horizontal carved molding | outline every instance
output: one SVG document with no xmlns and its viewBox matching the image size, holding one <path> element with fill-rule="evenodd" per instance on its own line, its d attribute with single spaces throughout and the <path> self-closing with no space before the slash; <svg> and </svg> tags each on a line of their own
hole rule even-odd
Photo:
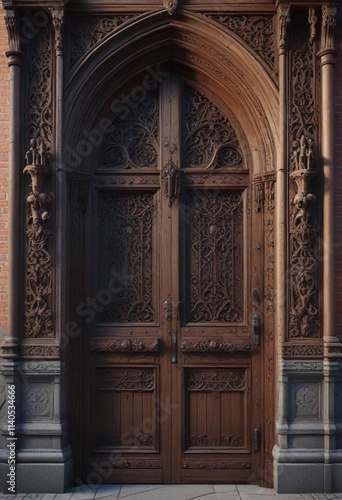
<svg viewBox="0 0 342 500">
<path fill-rule="evenodd" d="M 60 354 L 60 347 L 57 345 L 53 345 L 31 344 L 21 345 L 21 356 L 29 358 L 59 358 Z"/>
<path fill-rule="evenodd" d="M 184 338 L 181 344 L 181 351 L 185 353 L 190 352 L 210 352 L 208 353 L 217 352 L 229 353 L 240 352 L 247 352 L 251 351 L 251 343 L 249 342 L 236 343 L 232 342 L 226 342 L 223 340 L 219 340 L 214 338 L 210 339 L 206 339 L 196 338 L 188 339 Z"/>
<path fill-rule="evenodd" d="M 145 370 L 132 370 L 126 371 L 114 369 L 100 369 L 97 378 L 97 389 L 102 390 L 123 391 L 136 392 L 134 391 L 147 392 L 155 391 L 155 377 L 153 369 Z"/>
<path fill-rule="evenodd" d="M 330 344 L 326 344 L 324 347 L 324 355 L 329 358 L 342 358 L 342 343 L 332 343 Z"/>
<path fill-rule="evenodd" d="M 285 360 L 283 363 L 283 371 L 286 372 L 319 372 L 319 373 L 323 371 L 323 361 L 305 360 Z"/>
<path fill-rule="evenodd" d="M 135 353 L 148 352 L 155 353 L 159 351 L 159 338 L 151 339 L 144 338 L 130 339 L 125 338 L 123 339 L 108 339 L 103 338 L 90 341 L 90 350 L 97 352 L 122 352 Z"/>
<path fill-rule="evenodd" d="M 297 344 L 285 343 L 282 348 L 282 355 L 285 357 L 301 357 L 305 356 L 310 357 L 323 357 L 323 344 L 309 344 L 305 343 L 301 344 Z"/>
<path fill-rule="evenodd" d="M 246 369 L 232 369 L 228 370 L 213 371 L 215 370 L 198 371 L 191 370 L 188 375 L 187 380 L 187 387 L 188 391 L 220 392 L 241 391 L 245 389 L 246 379 Z"/>
<path fill-rule="evenodd" d="M 239 459 L 226 461 L 209 460 L 201 461 L 193 460 L 189 459 L 181 463 L 181 467 L 184 469 L 233 469 L 237 468 L 242 469 L 251 469 L 251 464 L 248 460 Z"/>
</svg>

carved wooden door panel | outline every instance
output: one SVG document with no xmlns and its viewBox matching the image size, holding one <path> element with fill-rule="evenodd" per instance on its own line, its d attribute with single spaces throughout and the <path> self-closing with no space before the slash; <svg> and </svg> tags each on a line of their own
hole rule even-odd
<svg viewBox="0 0 342 500">
<path fill-rule="evenodd" d="M 85 349 L 87 360 L 86 383 L 91 389 L 85 406 L 87 446 L 84 463 L 85 474 L 93 474 L 103 468 L 103 482 L 255 482 L 260 475 L 261 372 L 258 339 L 258 317 L 254 317 L 255 344 L 253 348 L 250 321 L 250 289 L 260 290 L 258 259 L 251 250 L 260 235 L 258 226 L 251 231 L 249 174 L 241 144 L 229 119 L 213 102 L 175 75 L 169 75 L 157 89 L 149 90 L 138 106 L 115 118 L 112 131 L 105 139 L 97 168 L 93 176 L 92 228 L 89 288 L 96 296 L 95 321 L 89 325 L 89 341 Z"/>
</svg>

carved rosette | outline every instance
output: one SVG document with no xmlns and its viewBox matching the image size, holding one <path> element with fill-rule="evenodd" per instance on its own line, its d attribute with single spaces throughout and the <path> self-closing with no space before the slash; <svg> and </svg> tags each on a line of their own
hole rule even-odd
<svg viewBox="0 0 342 500">
<path fill-rule="evenodd" d="M 52 195 L 44 193 L 44 179 L 52 174 L 52 169 L 47 165 L 48 157 L 42 139 L 31 139 L 30 148 L 25 157 L 26 165 L 23 172 L 30 175 L 31 181 L 31 191 L 27 198 L 27 217 L 26 221 L 27 255 L 25 318 L 25 337 L 32 338 L 53 338 L 52 288 L 52 257 L 49 251 L 51 234 L 48 209 L 52 202 Z"/>
<path fill-rule="evenodd" d="M 319 269 L 318 223 L 314 207 L 315 196 L 312 192 L 312 179 L 317 175 L 316 160 L 316 146 L 318 130 L 318 120 L 315 102 L 316 88 L 315 33 L 316 20 L 314 11 L 310 8 L 308 21 L 305 26 L 303 18 L 296 18 L 292 28 L 292 48 L 291 61 L 292 75 L 289 130 L 290 146 L 290 167 L 289 171 L 290 203 L 289 211 L 290 223 L 290 272 L 289 339 L 320 338 L 318 283 Z"/>
</svg>

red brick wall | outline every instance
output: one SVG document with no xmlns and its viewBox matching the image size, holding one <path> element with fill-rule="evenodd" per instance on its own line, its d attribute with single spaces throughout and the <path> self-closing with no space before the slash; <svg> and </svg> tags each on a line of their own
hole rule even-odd
<svg viewBox="0 0 342 500">
<path fill-rule="evenodd" d="M 335 244 L 336 254 L 336 333 L 342 336 L 342 19 L 336 24 L 336 47 L 338 50 L 338 55 L 336 59 L 336 97 L 335 110 L 336 124 L 335 147 L 336 181 L 335 202 L 336 240 Z"/>
<path fill-rule="evenodd" d="M 7 238 L 8 218 L 7 203 L 8 197 L 7 193 L 8 181 L 8 134 L 9 112 L 9 74 L 5 52 L 8 48 L 7 32 L 4 21 L 4 11 L 0 6 L 0 328 L 6 328 L 7 324 L 7 268 L 8 255 Z"/>
</svg>

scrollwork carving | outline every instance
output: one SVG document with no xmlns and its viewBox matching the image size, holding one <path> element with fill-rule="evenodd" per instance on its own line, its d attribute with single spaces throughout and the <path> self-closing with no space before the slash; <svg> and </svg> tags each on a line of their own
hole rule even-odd
<svg viewBox="0 0 342 500">
<path fill-rule="evenodd" d="M 319 389 L 318 385 L 310 384 L 295 386 L 294 391 L 294 402 L 295 406 L 294 411 L 294 417 L 318 417 L 319 413 Z"/>
<path fill-rule="evenodd" d="M 40 416 L 44 415 L 49 411 L 50 395 L 50 389 L 48 386 L 44 386 L 40 384 L 38 387 L 34 386 L 26 388 L 25 397 L 25 402 L 24 407 L 26 416 Z"/>
<path fill-rule="evenodd" d="M 185 98 L 186 102 L 185 111 L 185 117 L 183 131 L 183 153 L 182 168 L 193 167 L 207 169 L 229 167 L 242 168 L 243 160 L 242 152 L 235 131 L 227 118 L 223 116 L 216 105 L 208 100 L 205 96 L 196 90 L 186 86 L 185 91 Z"/>
<path fill-rule="evenodd" d="M 97 340 L 92 340 L 90 344 L 90 350 L 100 352 L 124 352 L 135 353 L 148 352 L 155 353 L 159 351 L 159 339 L 144 339 L 138 338 L 140 339 L 107 340 L 103 339 Z"/>
<path fill-rule="evenodd" d="M 58 358 L 60 355 L 60 347 L 55 345 L 28 344 L 21 346 L 21 353 L 22 357 L 33 358 Z"/>
<path fill-rule="evenodd" d="M 231 369 L 233 370 L 215 371 L 196 371 L 192 370 L 188 373 L 187 388 L 190 391 L 214 391 L 219 392 L 240 391 L 245 389 L 246 375 L 245 369 Z"/>
<path fill-rule="evenodd" d="M 138 103 L 132 107 L 125 106 L 122 113 L 126 115 L 124 121 L 120 113 L 114 117 L 111 127 L 111 132 L 105 136 L 101 153 L 101 160 L 99 164 L 99 169 L 136 169 L 141 168 L 158 169 L 159 153 L 159 88 L 147 91 L 143 89 L 145 97 L 134 102 Z"/>
<path fill-rule="evenodd" d="M 241 322 L 243 317 L 243 268 L 241 252 L 242 248 L 242 215 L 243 207 L 241 195 L 217 190 L 208 190 L 203 192 L 199 190 L 187 193 L 185 214 L 187 218 L 188 224 L 186 235 L 186 244 L 187 252 L 185 268 L 185 278 L 188 284 L 189 296 L 188 302 L 190 306 L 187 312 L 187 321 L 194 322 Z"/>
<path fill-rule="evenodd" d="M 243 343 L 223 342 L 225 341 L 214 339 L 195 339 L 189 340 L 184 338 L 180 348 L 183 353 L 190 352 L 210 352 L 208 353 L 217 352 L 229 353 L 240 352 L 247 352 L 251 351 L 251 344 L 247 342 Z"/>
<path fill-rule="evenodd" d="M 108 282 L 115 291 L 112 295 L 113 299 L 107 304 L 99 314 L 100 321 L 108 322 L 154 322 L 154 310 L 152 292 L 152 278 L 153 258 L 152 254 L 153 236 L 153 213 L 156 208 L 154 197 L 152 193 L 132 193 L 110 192 L 106 191 L 100 194 L 98 206 L 98 240 L 101 253 L 99 261 L 98 283 L 99 289 L 108 289 Z"/>
<path fill-rule="evenodd" d="M 207 16 L 231 30 L 246 42 L 267 64 L 273 71 L 275 68 L 274 33 L 273 22 L 273 16 L 255 16 L 251 15 L 245 16 L 236 16 L 220 14 L 206 14 Z"/>
<path fill-rule="evenodd" d="M 101 40 L 107 35 L 123 24 L 127 22 L 135 16 L 135 15 L 121 15 L 110 17 L 79 16 L 70 18 L 70 33 L 71 41 L 70 45 L 71 49 L 71 58 L 70 65 L 72 66 L 77 62 Z"/>
<path fill-rule="evenodd" d="M 305 357 L 303 356 L 312 357 L 319 357 L 323 356 L 323 344 L 284 344 L 282 348 L 282 353 L 283 357 Z"/>
<path fill-rule="evenodd" d="M 46 194 L 43 187 L 44 179 L 52 174 L 51 168 L 47 166 L 48 156 L 44 148 L 43 139 L 31 139 L 30 148 L 26 155 L 26 165 L 24 172 L 31 176 L 31 191 L 27 198 L 28 211 L 26 224 L 27 246 L 27 255 L 25 317 L 25 337 L 40 338 L 53 338 L 52 288 L 52 256 L 49 250 L 51 235 L 49 224 L 48 208 L 52 202 L 52 194 Z"/>
<path fill-rule="evenodd" d="M 115 369 L 100 369 L 97 378 L 97 388 L 100 390 L 127 391 L 136 392 L 134 391 L 152 392 L 155 388 L 155 376 L 153 370 L 136 371 L 127 371 L 123 372 Z"/>
</svg>

